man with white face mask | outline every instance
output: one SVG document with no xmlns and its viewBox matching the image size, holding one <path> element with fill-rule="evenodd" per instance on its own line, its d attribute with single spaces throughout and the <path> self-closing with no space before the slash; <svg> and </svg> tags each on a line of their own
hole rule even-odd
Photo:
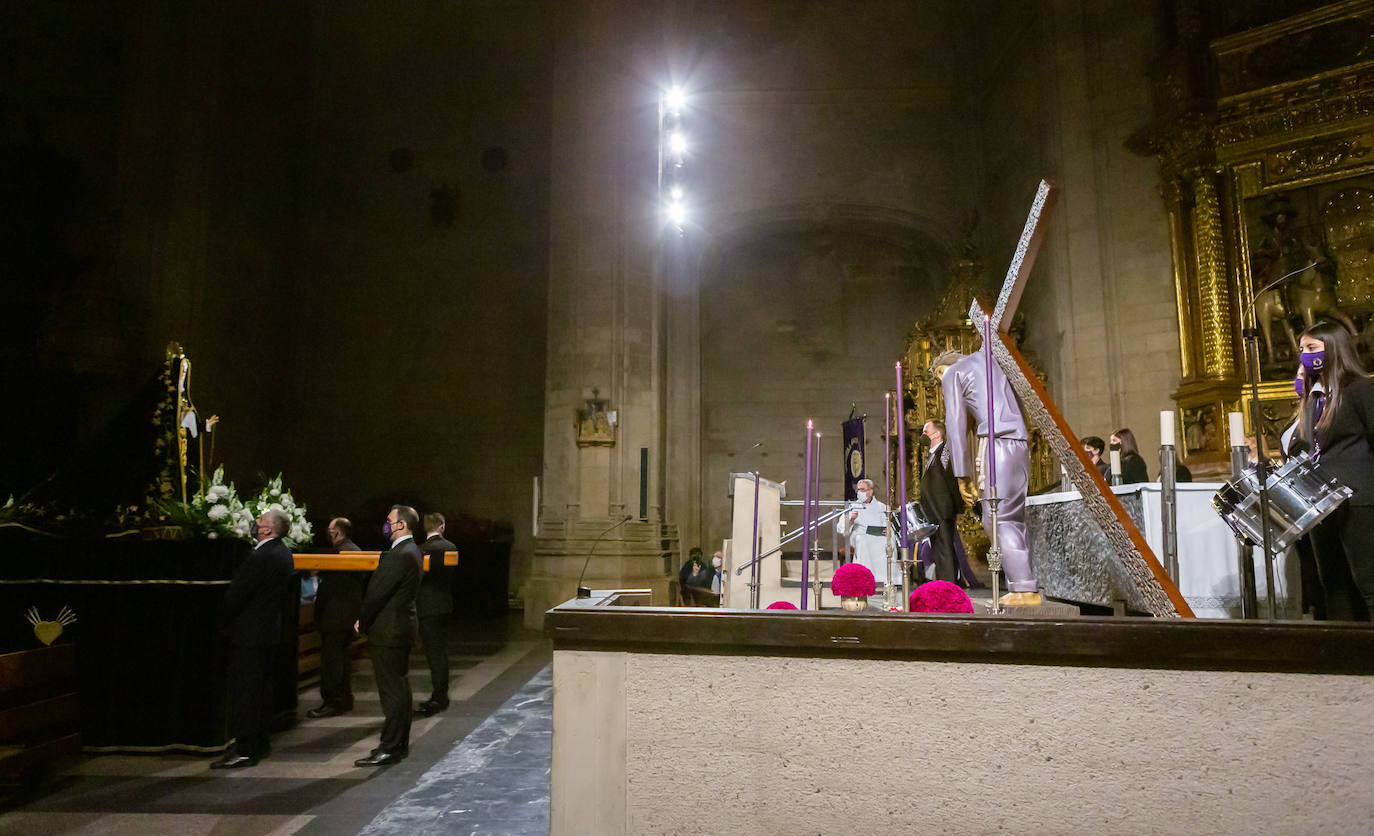
<svg viewBox="0 0 1374 836">
<path fill-rule="evenodd" d="M 886 546 L 887 528 L 887 505 L 874 497 L 874 483 L 868 479 L 861 479 L 855 485 L 856 499 L 838 521 L 839 530 L 854 551 L 854 560 L 870 569 L 880 585 L 888 578 Z"/>
</svg>

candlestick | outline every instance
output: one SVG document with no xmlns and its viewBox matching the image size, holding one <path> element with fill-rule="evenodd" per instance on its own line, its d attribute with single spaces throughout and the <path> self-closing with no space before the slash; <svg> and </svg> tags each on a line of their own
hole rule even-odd
<svg viewBox="0 0 1374 836">
<path fill-rule="evenodd" d="M 807 593 L 809 582 L 809 559 L 811 536 L 811 481 L 813 421 L 808 419 L 806 427 L 804 465 L 804 487 L 802 549 L 802 580 L 800 598 L 800 610 L 807 610 Z"/>
<path fill-rule="evenodd" d="M 1174 411 L 1160 411 L 1160 426 L 1161 446 L 1170 446 L 1174 445 Z"/>
<path fill-rule="evenodd" d="M 896 499 L 899 509 L 899 525 L 898 542 L 900 548 L 909 548 L 907 517 L 907 493 L 906 476 L 907 470 L 906 447 L 906 425 L 904 405 L 904 395 L 902 365 L 900 361 L 896 363 L 896 415 L 898 439 L 898 495 Z"/>
<path fill-rule="evenodd" d="M 993 376 L 992 329 L 989 315 L 985 314 L 984 340 L 987 387 L 987 475 L 988 497 L 996 496 L 996 477 L 995 454 L 996 425 Z"/>
<path fill-rule="evenodd" d="M 1243 424 L 1243 414 L 1239 412 L 1230 412 L 1228 416 L 1230 443 L 1231 447 L 1246 447 L 1246 442 Z"/>
<path fill-rule="evenodd" d="M 892 503 L 892 490 L 890 469 L 891 465 L 891 393 L 885 393 L 885 412 L 884 435 L 885 446 L 884 465 L 885 497 L 888 503 Z"/>
<path fill-rule="evenodd" d="M 1110 450 L 1110 471 L 1114 477 L 1118 477 L 1122 475 L 1120 454 L 1120 450 Z"/>
</svg>

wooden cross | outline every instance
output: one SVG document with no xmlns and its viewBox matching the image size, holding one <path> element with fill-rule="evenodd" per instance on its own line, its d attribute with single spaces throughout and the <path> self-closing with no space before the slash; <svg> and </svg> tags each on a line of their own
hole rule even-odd
<svg viewBox="0 0 1374 836">
<path fill-rule="evenodd" d="M 1115 558 L 1140 593 L 1152 615 L 1166 617 L 1193 617 L 1193 612 L 1148 545 L 1144 537 L 1095 466 L 1061 414 L 1042 381 L 1012 341 L 1005 339 L 1044 235 L 1043 219 L 1053 208 L 1056 191 L 1050 182 L 1041 180 L 991 318 L 994 335 L 990 349 L 1020 400 L 1023 411 L 1042 433 L 1106 537 Z M 977 331 L 984 318 L 984 310 L 975 297 L 968 313 Z"/>
</svg>

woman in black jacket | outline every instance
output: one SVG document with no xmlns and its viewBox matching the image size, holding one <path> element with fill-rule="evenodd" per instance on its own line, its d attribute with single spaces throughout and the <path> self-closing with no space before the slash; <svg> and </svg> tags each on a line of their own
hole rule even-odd
<svg viewBox="0 0 1374 836">
<path fill-rule="evenodd" d="M 1143 483 L 1149 481 L 1147 466 L 1144 459 L 1140 456 L 1137 443 L 1133 433 L 1129 428 L 1122 428 L 1111 435 L 1110 442 L 1114 447 L 1119 446 L 1121 463 L 1122 479 L 1123 484 Z"/>
<path fill-rule="evenodd" d="M 1319 524 L 1312 534 L 1318 573 L 1329 619 L 1369 621 L 1374 604 L 1374 386 L 1359 363 L 1352 334 L 1340 324 L 1322 321 L 1304 331 L 1300 339 L 1302 398 L 1293 450 L 1307 450 L 1325 472 L 1354 491 L 1354 496 Z"/>
</svg>

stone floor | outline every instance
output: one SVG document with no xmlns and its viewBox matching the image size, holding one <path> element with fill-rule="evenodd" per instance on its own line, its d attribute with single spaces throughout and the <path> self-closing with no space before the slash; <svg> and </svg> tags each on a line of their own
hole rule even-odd
<svg viewBox="0 0 1374 836">
<path fill-rule="evenodd" d="M 22 804 L 0 812 L 0 836 L 50 834 L 255 834 L 547 833 L 552 704 L 549 645 L 541 634 L 520 632 L 518 618 L 509 624 L 455 624 L 449 647 L 452 668 L 451 705 L 445 713 L 413 722 L 410 757 L 396 766 L 379 769 L 355 768 L 352 762 L 375 746 L 382 718 L 369 664 L 364 659 L 354 671 L 355 710 L 346 716 L 306 721 L 273 738 L 273 755 L 254 768 L 225 772 L 209 770 L 210 757 L 183 755 L 101 755 L 81 760 Z M 422 657 L 412 654 L 410 679 L 418 701 L 429 694 L 428 672 Z M 313 687 L 301 693 L 299 714 L 319 703 Z"/>
</svg>

